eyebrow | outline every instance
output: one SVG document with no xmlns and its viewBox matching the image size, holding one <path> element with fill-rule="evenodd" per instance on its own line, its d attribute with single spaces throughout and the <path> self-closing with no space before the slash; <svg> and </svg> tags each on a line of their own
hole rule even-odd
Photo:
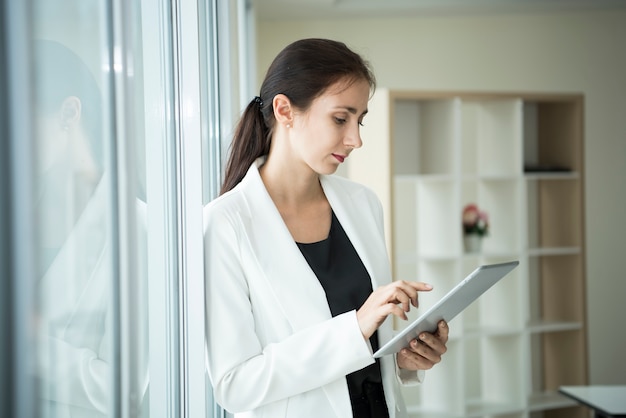
<svg viewBox="0 0 626 418">
<path fill-rule="evenodd" d="M 335 108 L 340 109 L 344 109 L 348 111 L 349 113 L 357 115 L 357 109 L 349 106 L 338 106 Z M 365 109 L 363 113 L 360 115 L 362 116 L 366 115 L 368 113 L 368 109 Z"/>
</svg>

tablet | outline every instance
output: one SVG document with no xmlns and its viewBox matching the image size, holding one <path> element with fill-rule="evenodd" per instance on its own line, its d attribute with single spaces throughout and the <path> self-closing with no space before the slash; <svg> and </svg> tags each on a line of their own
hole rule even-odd
<svg viewBox="0 0 626 418">
<path fill-rule="evenodd" d="M 373 354 L 375 358 L 399 352 L 403 348 L 408 346 L 410 341 L 414 339 L 422 332 L 434 332 L 437 328 L 437 324 L 442 319 L 449 323 L 453 318 L 518 265 L 518 260 L 504 263 L 484 265 L 477 268 L 463 280 L 459 283 L 434 305 Z"/>
</svg>

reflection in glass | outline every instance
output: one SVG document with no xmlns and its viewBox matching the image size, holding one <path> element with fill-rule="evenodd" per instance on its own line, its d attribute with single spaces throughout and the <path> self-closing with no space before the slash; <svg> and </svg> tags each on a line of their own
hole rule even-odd
<svg viewBox="0 0 626 418">
<path fill-rule="evenodd" d="M 36 155 L 37 273 L 37 342 L 39 395 L 38 415 L 44 417 L 110 417 L 115 415 L 113 398 L 120 385 L 114 378 L 120 351 L 115 311 L 119 305 L 115 282 L 119 277 L 114 265 L 115 253 L 121 249 L 113 234 L 118 226 L 113 224 L 116 200 L 113 193 L 119 193 L 119 184 L 112 184 L 111 156 L 105 158 L 113 139 L 103 133 L 115 131 L 106 118 L 106 107 L 112 102 L 103 68 L 111 68 L 98 60 L 107 54 L 93 53 L 103 48 L 98 35 L 93 33 L 93 22 L 74 25 L 57 14 L 47 25 L 40 24 L 36 30 L 65 40 L 36 39 L 33 43 L 34 93 L 34 112 Z M 146 238 L 145 167 L 143 160 L 143 133 L 139 132 L 125 144 L 116 144 L 138 151 L 134 166 L 138 172 L 118 180 L 137 193 L 132 212 L 124 225 L 136 225 L 136 233 L 124 235 L 134 237 L 131 248 L 125 247 L 134 263 L 132 278 L 137 293 L 130 295 L 136 333 L 133 337 L 138 355 L 132 356 L 132 369 L 122 373 L 136 373 L 139 387 L 128 390 L 139 399 L 136 404 L 147 403 L 148 371 L 146 257 Z M 76 3 L 64 10 L 79 14 L 94 8 L 94 2 Z M 44 15 L 47 6 L 41 3 L 36 11 Z M 149 416 L 146 405 L 141 411 L 141 416 Z"/>
<path fill-rule="evenodd" d="M 100 0 L 30 0 L 33 12 L 33 115 L 36 150 L 35 189 L 36 199 L 37 321 L 34 325 L 37 336 L 37 377 L 39 389 L 37 415 L 43 417 L 113 417 L 118 414 L 114 407 L 119 404 L 120 375 L 134 387 L 124 389 L 137 416 L 148 417 L 148 304 L 146 236 L 145 155 L 142 112 L 143 98 L 141 66 L 140 14 L 138 3 L 133 11 L 137 30 L 128 41 L 137 51 L 134 73 L 136 90 L 128 91 L 129 103 L 114 103 L 109 59 L 112 46 L 103 41 L 114 22 L 107 22 L 106 6 L 111 2 Z M 112 135 L 121 127 L 114 126 L 110 117 L 112 105 L 121 106 L 113 112 L 124 112 L 126 125 L 137 129 L 122 142 Z M 110 151 L 117 148 L 124 150 L 136 172 L 114 171 L 116 156 Z M 132 262 L 132 267 L 124 271 L 133 284 L 120 283 L 120 269 L 115 264 L 121 250 Z M 132 332 L 132 347 L 120 343 L 120 319 Z M 134 290 L 127 297 L 125 309 L 133 315 L 120 318 L 120 288 Z M 128 210 L 119 207 L 120 195 L 129 189 L 136 197 Z M 129 358 L 126 370 L 121 370 L 120 357 Z M 120 236 L 133 238 L 120 244 Z M 123 227 L 134 231 L 119 231 Z"/>
<path fill-rule="evenodd" d="M 102 96 L 96 80 L 83 60 L 67 46 L 55 41 L 39 40 L 34 42 L 35 83 L 37 164 L 36 183 L 39 254 L 39 347 L 41 410 L 42 416 L 87 416 L 91 417 L 106 416 L 109 400 L 111 380 L 111 339 L 108 321 L 112 276 L 109 220 L 111 203 L 110 186 L 104 174 L 102 126 Z"/>
</svg>

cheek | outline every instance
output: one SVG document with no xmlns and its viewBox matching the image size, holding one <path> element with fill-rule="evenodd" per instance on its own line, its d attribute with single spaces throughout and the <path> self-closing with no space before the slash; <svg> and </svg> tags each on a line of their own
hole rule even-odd
<svg viewBox="0 0 626 418">
<path fill-rule="evenodd" d="M 35 133 L 37 142 L 43 146 L 45 143 L 56 142 L 54 139 L 59 138 L 64 134 L 64 132 L 57 119 L 50 117 L 41 117 L 37 119 L 35 126 Z"/>
<path fill-rule="evenodd" d="M 67 138 L 67 134 L 59 125 L 58 121 L 54 118 L 39 118 L 35 126 L 35 138 L 38 160 L 44 166 L 48 165 L 57 158 L 58 154 L 62 153 L 66 144 Z"/>
<path fill-rule="evenodd" d="M 342 143 L 343 137 L 343 127 L 324 117 L 310 117 L 305 123 L 298 128 L 301 133 L 296 141 L 296 145 L 305 156 L 316 158 L 323 158 L 329 154 L 337 151 L 337 147 Z"/>
</svg>

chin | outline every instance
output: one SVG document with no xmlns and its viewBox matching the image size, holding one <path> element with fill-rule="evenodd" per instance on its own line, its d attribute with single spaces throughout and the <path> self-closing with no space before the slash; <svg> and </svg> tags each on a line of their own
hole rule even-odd
<svg viewBox="0 0 626 418">
<path fill-rule="evenodd" d="M 338 169 L 338 166 L 336 165 L 330 165 L 332 166 L 327 166 L 322 168 L 321 170 L 317 170 L 317 173 L 320 175 L 331 175 L 336 173 Z"/>
</svg>

